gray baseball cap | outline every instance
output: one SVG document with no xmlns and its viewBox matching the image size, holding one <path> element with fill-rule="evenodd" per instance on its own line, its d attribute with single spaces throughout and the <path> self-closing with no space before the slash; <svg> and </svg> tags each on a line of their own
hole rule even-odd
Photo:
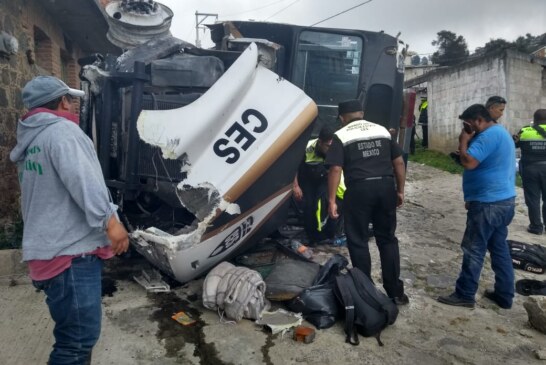
<svg viewBox="0 0 546 365">
<path fill-rule="evenodd" d="M 64 82 L 57 78 L 52 76 L 37 76 L 26 84 L 22 91 L 22 97 L 24 105 L 29 109 L 32 109 L 43 105 L 64 95 L 68 94 L 75 97 L 82 97 L 85 95 L 84 91 L 68 87 Z"/>
</svg>

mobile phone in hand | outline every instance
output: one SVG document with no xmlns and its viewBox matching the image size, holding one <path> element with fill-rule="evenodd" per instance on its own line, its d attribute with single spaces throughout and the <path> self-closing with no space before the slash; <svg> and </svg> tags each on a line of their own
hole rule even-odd
<svg viewBox="0 0 546 365">
<path fill-rule="evenodd" d="M 468 122 L 463 122 L 463 128 L 466 133 L 470 134 L 474 131 L 473 130 L 471 126 Z"/>
</svg>

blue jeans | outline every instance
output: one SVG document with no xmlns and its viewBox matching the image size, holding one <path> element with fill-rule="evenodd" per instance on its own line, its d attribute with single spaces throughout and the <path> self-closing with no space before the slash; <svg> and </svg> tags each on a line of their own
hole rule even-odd
<svg viewBox="0 0 546 365">
<path fill-rule="evenodd" d="M 463 253 L 463 259 L 461 271 L 456 284 L 456 294 L 462 299 L 473 301 L 478 288 L 478 284 L 485 257 L 486 251 L 490 252 L 492 268 L 495 274 L 495 284 L 494 289 L 498 300 L 502 305 L 511 306 L 514 295 L 514 274 L 511 257 L 506 239 L 508 232 L 508 227 L 514 216 L 515 203 L 513 198 L 492 203 L 470 202 L 468 207 L 466 228 L 461 246 Z"/>
<path fill-rule="evenodd" d="M 42 281 L 33 281 L 33 285 L 38 289 L 43 290 L 47 296 L 46 300 L 51 316 L 55 323 L 54 331 L 55 343 L 49 359 L 48 365 L 67 364 L 86 364 L 90 363 L 92 349 L 99 337 L 101 328 L 101 275 L 103 263 L 101 259 L 94 255 L 88 255 L 73 259 L 71 267 L 53 278 Z"/>
</svg>

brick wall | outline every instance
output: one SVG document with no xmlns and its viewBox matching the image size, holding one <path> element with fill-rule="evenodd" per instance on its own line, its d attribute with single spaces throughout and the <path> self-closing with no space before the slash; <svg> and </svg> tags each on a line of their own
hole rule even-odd
<svg viewBox="0 0 546 365">
<path fill-rule="evenodd" d="M 21 88 L 33 77 L 40 74 L 53 75 L 61 78 L 61 53 L 65 54 L 68 63 L 65 67 L 68 75 L 65 81 L 72 87 L 79 87 L 78 75 L 79 67 L 76 61 L 82 54 L 75 44 L 67 48 L 65 42 L 67 38 L 55 21 L 41 6 L 39 0 L 13 0 L 11 1 L 0 1 L 0 29 L 16 38 L 19 44 L 19 52 L 8 59 L 0 57 L 0 235 L 4 236 L 8 233 L 13 231 L 13 227 L 19 220 L 19 190 L 15 165 L 9 159 L 9 153 L 16 143 L 16 129 L 17 121 L 25 112 L 21 97 Z M 72 49 L 69 53 L 66 48 Z"/>
</svg>

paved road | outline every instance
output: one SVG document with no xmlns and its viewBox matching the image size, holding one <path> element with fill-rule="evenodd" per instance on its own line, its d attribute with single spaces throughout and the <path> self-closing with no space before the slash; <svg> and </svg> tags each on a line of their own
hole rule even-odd
<svg viewBox="0 0 546 365">
<path fill-rule="evenodd" d="M 385 347 L 379 347 L 374 339 L 362 339 L 360 346 L 355 347 L 345 343 L 341 321 L 330 329 L 318 331 L 315 342 L 307 345 L 295 342 L 289 336 L 271 335 L 247 319 L 235 324 L 222 323 L 217 314 L 201 307 L 201 279 L 176 287 L 170 293 L 148 294 L 131 277 L 148 264 L 141 259 L 115 259 L 109 262 L 105 275 L 105 287 L 110 295 L 104 296 L 103 331 L 92 360 L 94 365 L 175 364 L 268 364 L 482 364 L 503 363 L 512 364 L 527 364 L 538 362 L 535 352 L 546 349 L 546 337 L 529 326 L 522 304 L 526 297 L 517 296 L 513 310 L 502 310 L 479 295 L 476 310 L 448 307 L 435 302 L 437 295 L 449 292 L 459 269 L 461 257 L 459 246 L 465 219 L 460 192 L 460 177 L 419 165 L 410 164 L 406 205 L 399 212 L 399 231 L 403 276 L 411 302 L 409 306 L 402 307 L 397 322 L 381 334 Z M 0 278 L 0 363 L 6 365 L 45 364 L 52 344 L 52 326 L 42 293 L 37 293 L 24 276 Z M 516 219 L 511 227 L 511 238 L 533 243 L 544 243 L 544 238 L 525 233 L 526 217 L 520 189 Z M 171 319 L 171 314 L 184 310 L 197 320 L 196 326 L 184 327 Z M 346 253 L 346 249 L 321 246 L 315 250 L 317 259 L 323 261 L 334 252 Z M 482 275 L 480 291 L 492 284 L 493 274 L 487 266 Z M 378 283 L 380 278 L 377 250 L 371 244 L 374 263 L 373 276 Z M 531 274 L 517 272 L 517 278 L 542 278 Z"/>
</svg>

